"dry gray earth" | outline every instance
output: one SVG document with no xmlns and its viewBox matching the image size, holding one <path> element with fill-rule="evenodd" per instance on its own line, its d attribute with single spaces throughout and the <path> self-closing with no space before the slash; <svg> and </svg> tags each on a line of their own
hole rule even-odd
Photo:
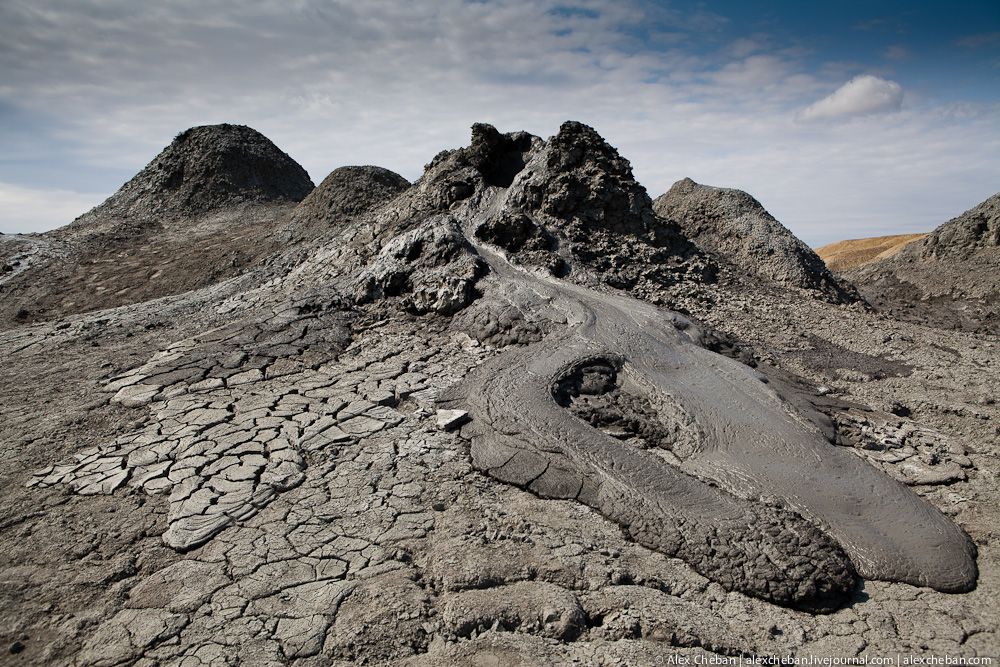
<svg viewBox="0 0 1000 667">
<path fill-rule="evenodd" d="M 806 256 L 779 257 L 802 272 L 794 283 L 747 266 L 759 238 L 726 246 L 690 238 L 688 222 L 659 214 L 622 157 L 587 126 L 568 122 L 549 140 L 476 125 L 470 147 L 437 155 L 415 185 L 377 168 L 344 168 L 306 196 L 295 164 L 259 135 L 225 126 L 186 132 L 110 203 L 64 232 L 3 240 L 4 273 L 0 439 L 2 662 L 19 665 L 414 665 L 663 664 L 672 656 L 996 656 L 1000 651 L 998 528 L 1000 522 L 997 336 L 987 332 L 955 332 L 901 320 L 870 307 Z M 168 266 L 204 239 L 240 234 L 258 254 L 221 274 L 212 260 Z M 65 303 L 63 264 L 122 289 L 136 289 L 136 266 L 149 271 L 142 294 Z M 746 213 L 722 203 L 713 219 L 738 241 Z M 149 175 L 156 164 L 181 170 L 200 183 Z M 50 306 L 18 318 L 18 310 L 47 295 Z M 138 260 L 111 262 L 126 247 Z"/>
</svg>

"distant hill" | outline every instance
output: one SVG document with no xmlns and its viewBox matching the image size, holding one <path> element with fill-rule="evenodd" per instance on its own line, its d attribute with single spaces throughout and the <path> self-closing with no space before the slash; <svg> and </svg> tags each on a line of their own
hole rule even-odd
<svg viewBox="0 0 1000 667">
<path fill-rule="evenodd" d="M 922 239 L 906 244 L 895 254 L 846 270 L 843 274 L 855 284 L 872 304 L 901 318 L 950 329 L 976 330 L 994 333 L 1000 330 L 1000 192 L 939 227 Z"/>
<path fill-rule="evenodd" d="M 192 215 L 242 203 L 298 203 L 312 191 L 314 186 L 305 169 L 258 131 L 244 125 L 220 124 L 194 127 L 180 133 L 144 168 L 107 200 L 63 229 L 64 233 L 105 226 L 109 221 L 175 214 Z"/>
<path fill-rule="evenodd" d="M 844 240 L 822 246 L 815 251 L 831 271 L 838 272 L 856 268 L 872 262 L 890 257 L 901 251 L 908 244 L 926 237 L 927 233 L 919 233 Z"/>
</svg>

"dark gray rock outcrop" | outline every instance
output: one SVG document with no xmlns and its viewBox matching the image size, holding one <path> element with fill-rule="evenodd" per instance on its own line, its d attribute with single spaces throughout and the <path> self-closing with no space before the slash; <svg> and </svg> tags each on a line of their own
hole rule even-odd
<svg viewBox="0 0 1000 667">
<path fill-rule="evenodd" d="M 475 230 L 475 237 L 507 250 L 519 264 L 544 268 L 557 277 L 575 273 L 575 280 L 599 282 L 618 288 L 653 291 L 681 284 L 693 285 L 713 282 L 716 266 L 687 239 L 674 223 L 657 215 L 645 188 L 635 180 L 630 164 L 591 127 L 572 121 L 562 124 L 557 134 L 544 142 L 537 140 L 523 167 L 507 188 L 504 205 L 484 215 Z"/>
</svg>

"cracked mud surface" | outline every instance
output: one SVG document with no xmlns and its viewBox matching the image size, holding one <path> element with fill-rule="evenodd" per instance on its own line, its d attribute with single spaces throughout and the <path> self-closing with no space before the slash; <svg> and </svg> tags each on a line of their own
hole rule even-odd
<svg viewBox="0 0 1000 667">
<path fill-rule="evenodd" d="M 566 124 L 557 141 L 493 134 L 479 125 L 472 147 L 437 157 L 421 181 L 371 208 L 355 207 L 322 235 L 240 275 L 182 295 L 10 329 L 0 335 L 7 366 L 0 392 L 4 563 L 0 569 L 5 663 L 102 665 L 653 664 L 671 655 L 997 654 L 997 430 L 995 337 L 947 332 L 893 320 L 861 306 L 829 304 L 807 292 L 703 271 L 711 262 L 668 234 L 629 185 L 627 169 L 580 126 Z M 580 231 L 597 225 L 593 243 L 646 257 L 670 247 L 678 259 L 664 272 L 637 273 L 610 255 L 596 263 L 577 247 Z M 476 231 L 482 221 L 519 219 L 525 240 L 501 251 Z M 586 181 L 589 166 L 606 170 L 614 187 L 578 206 L 560 187 Z"/>
</svg>

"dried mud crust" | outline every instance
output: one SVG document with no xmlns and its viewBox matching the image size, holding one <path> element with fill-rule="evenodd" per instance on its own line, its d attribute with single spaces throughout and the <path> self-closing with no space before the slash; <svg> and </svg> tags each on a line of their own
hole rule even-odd
<svg viewBox="0 0 1000 667">
<path fill-rule="evenodd" d="M 168 526 L 166 507 L 155 493 L 143 506 L 133 506 L 145 493 L 79 499 L 32 490 L 32 506 L 12 505 L 17 541 L 10 558 L 22 568 L 51 557 L 53 565 L 35 575 L 51 592 L 28 582 L 6 589 L 23 617 L 13 625 L 28 657 L 58 665 L 73 655 L 82 664 L 110 664 L 141 659 L 176 665 L 196 657 L 207 664 L 230 657 L 263 664 L 307 663 L 308 657 L 385 664 L 406 660 L 427 665 L 494 655 L 530 663 L 596 659 L 649 662 L 677 650 L 726 654 L 851 654 L 860 647 L 921 651 L 920 644 L 970 656 L 993 635 L 961 628 L 991 628 L 973 600 L 904 586 L 869 582 L 850 607 L 825 616 L 809 616 L 729 592 L 692 572 L 687 566 L 625 539 L 615 526 L 572 502 L 543 499 L 476 474 L 456 436 L 433 426 L 433 395 L 497 353 L 450 337 L 446 330 L 398 318 L 365 332 L 333 365 L 253 385 L 253 392 L 273 392 L 274 397 L 333 381 L 330 393 L 351 392 L 360 397 L 400 396 L 399 424 L 332 444 L 321 434 L 298 487 L 277 495 L 253 517 L 232 525 L 206 544 L 181 556 L 163 551 L 161 536 Z M 30 545 L 58 540 L 45 517 L 76 517 L 89 514 L 101 545 L 79 560 L 74 551 L 94 534 L 62 534 L 64 552 L 32 549 Z M 295 392 L 296 414 L 320 415 L 330 403 Z M 35 639 L 55 619 L 65 619 L 54 642 Z M 88 607 L 94 621 L 75 630 L 70 619 L 84 619 Z M 535 645 L 535 637 L 560 639 L 558 644 Z M 118 506 L 115 513 L 93 511 Z"/>
<path fill-rule="evenodd" d="M 58 254 L 52 253 L 33 263 L 13 281 L 0 285 L 0 329 L 135 303 L 181 293 L 218 283 L 251 270 L 283 247 L 282 239 L 275 233 L 292 210 L 286 203 L 245 207 L 182 218 L 167 218 L 108 234 L 96 235 L 78 243 L 57 243 Z"/>
<path fill-rule="evenodd" d="M 698 436 L 693 419 L 677 406 L 670 419 L 663 419 L 649 399 L 623 389 L 618 382 L 618 373 L 621 364 L 620 360 L 593 359 L 574 367 L 565 375 L 557 379 L 552 391 L 557 403 L 594 427 L 622 441 L 643 449 L 651 449 L 675 456 L 689 453 L 697 444 Z"/>
<path fill-rule="evenodd" d="M 732 527 L 724 521 L 701 526 L 691 520 L 679 520 L 673 529 L 657 526 L 647 533 L 641 518 L 628 526 L 627 531 L 643 543 L 683 559 L 699 572 L 729 589 L 734 589 L 775 602 L 820 611 L 829 611 L 845 601 L 857 583 L 853 566 L 838 544 L 795 513 L 776 507 L 757 506 L 754 511 L 737 517 Z M 696 422 L 677 404 L 674 414 L 682 418 L 680 423 L 666 424 L 647 398 L 620 389 L 617 380 L 623 359 L 590 358 L 572 366 L 555 378 L 552 393 L 557 403 L 601 431 L 632 446 L 669 452 L 668 463 L 681 464 L 679 456 L 689 457 L 700 443 Z M 680 534 L 679 544 L 673 547 L 664 539 L 663 532 Z M 786 553 L 793 557 L 782 563 L 776 553 Z M 735 563 L 743 563 L 743 572 L 733 567 Z"/>
<path fill-rule="evenodd" d="M 464 406 L 474 419 L 461 432 L 472 441 L 473 464 L 491 475 L 547 497 L 575 498 L 620 523 L 640 542 L 685 559 L 699 572 L 738 590 L 790 605 L 829 604 L 826 598 L 844 599 L 853 584 L 853 572 L 837 545 L 803 520 L 797 530 L 811 536 L 800 543 L 773 534 L 768 553 L 775 563 L 786 557 L 805 566 L 798 581 L 793 566 L 778 566 L 794 574 L 760 571 L 732 571 L 732 564 L 748 562 L 721 549 L 701 526 L 719 525 L 722 540 L 736 545 L 747 539 L 749 554 L 761 548 L 752 544 L 768 529 L 744 538 L 746 495 L 779 497 L 818 523 L 860 559 L 855 564 L 868 577 L 909 580 L 953 590 L 966 590 L 975 580 L 974 549 L 963 534 L 933 508 L 858 460 L 823 441 L 818 432 L 792 418 L 787 407 L 746 367 L 703 350 L 677 330 L 673 321 L 641 303 L 599 294 L 552 279 L 534 278 L 481 248 L 495 272 L 512 282 L 523 281 L 530 287 L 514 293 L 533 296 L 563 312 L 567 321 L 579 323 L 565 335 L 554 335 L 533 347 L 512 351 L 478 371 L 443 397 L 447 407 Z M 560 407 L 550 391 L 563 377 L 594 358 L 593 349 L 606 349 L 605 365 L 627 359 L 630 374 L 649 391 L 666 393 L 698 422 L 699 443 L 682 470 L 591 428 Z M 850 511 L 844 504 L 845 480 L 853 477 L 861 488 L 879 488 L 877 502 L 852 493 Z M 795 526 L 796 520 L 778 512 L 773 518 L 753 517 L 749 525 Z M 926 560 L 923 545 L 932 541 L 949 556 Z M 882 512 L 891 503 L 900 509 L 890 526 Z M 786 478 L 775 472 L 795 466 L 798 472 Z M 698 476 L 712 481 L 735 496 L 699 481 Z M 860 510 L 869 526 L 858 522 L 859 502 L 869 508 Z M 739 415 L 755 413 L 755 423 L 746 423 Z M 793 580 L 791 592 L 780 584 Z M 770 460 L 774 457 L 783 460 L 777 468 Z M 754 511 L 770 512 L 762 503 Z M 824 565 L 807 565 L 813 557 Z"/>
</svg>

